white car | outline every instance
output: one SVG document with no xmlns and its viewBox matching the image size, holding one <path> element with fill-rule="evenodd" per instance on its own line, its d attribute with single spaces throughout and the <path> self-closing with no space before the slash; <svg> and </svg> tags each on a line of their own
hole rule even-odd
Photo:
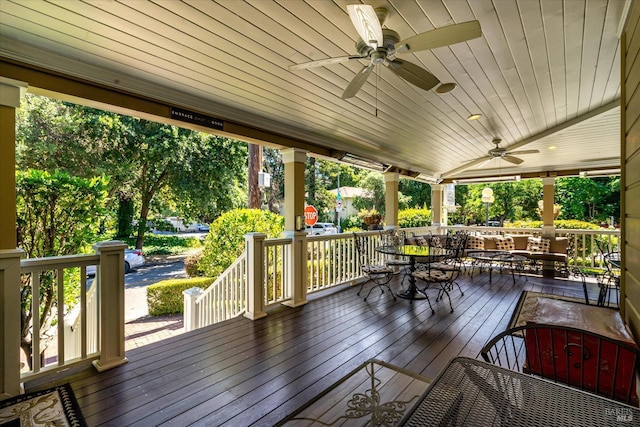
<svg viewBox="0 0 640 427">
<path fill-rule="evenodd" d="M 308 235 L 322 235 L 337 234 L 338 232 L 337 228 L 335 227 L 333 223 L 317 223 L 312 226 L 307 226 L 306 231 Z"/>
<path fill-rule="evenodd" d="M 125 249 L 124 256 L 125 274 L 130 272 L 134 269 L 141 266 L 145 264 L 145 259 L 142 254 L 141 250 L 135 249 Z M 96 273 L 96 265 L 87 266 L 86 273 L 90 276 L 94 276 Z"/>
</svg>

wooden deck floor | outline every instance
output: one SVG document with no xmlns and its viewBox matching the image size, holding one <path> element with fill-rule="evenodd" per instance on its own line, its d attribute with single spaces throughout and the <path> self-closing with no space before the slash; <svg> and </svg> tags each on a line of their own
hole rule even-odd
<svg viewBox="0 0 640 427">
<path fill-rule="evenodd" d="M 476 357 L 484 343 L 495 334 L 505 329 L 520 295 L 525 290 L 582 297 L 581 282 L 536 277 L 518 278 L 514 286 L 509 275 L 495 275 L 490 286 L 487 273 L 473 278 L 464 275 L 460 281 L 465 296 L 456 289 L 452 293 L 455 312 L 450 313 L 447 301 L 435 303 L 436 312 L 433 316 L 426 301 L 392 300 L 388 292 L 383 295 L 376 289 L 366 303 L 356 295 L 357 289 L 349 288 L 313 298 L 305 306 L 297 308 L 278 307 L 265 318 L 254 322 L 241 317 L 132 350 L 127 353 L 129 363 L 106 372 L 85 371 L 72 379 L 71 384 L 87 421 L 92 426 L 104 425 L 115 426 L 189 425 L 270 426 L 319 393 L 367 359 L 376 358 L 433 378 L 451 358 L 460 355 Z M 594 284 L 589 295 L 596 296 Z"/>
</svg>

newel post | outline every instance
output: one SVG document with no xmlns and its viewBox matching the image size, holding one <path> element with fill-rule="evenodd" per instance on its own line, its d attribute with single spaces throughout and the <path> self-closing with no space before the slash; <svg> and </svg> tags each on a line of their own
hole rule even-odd
<svg viewBox="0 0 640 427">
<path fill-rule="evenodd" d="M 21 305 L 20 296 L 20 260 L 25 252 L 19 249 L 5 249 L 0 251 L 0 342 L 2 346 L 0 353 L 0 400 L 20 394 L 21 390 L 20 385 L 20 309 Z"/>
<path fill-rule="evenodd" d="M 95 251 L 100 257 L 100 262 L 97 269 L 99 288 L 99 320 L 100 342 L 100 358 L 92 363 L 98 371 L 104 371 L 128 362 L 125 356 L 124 303 L 124 251 L 127 245 L 120 241 L 97 242 L 93 247 Z"/>
<path fill-rule="evenodd" d="M 283 304 L 291 307 L 295 307 L 303 305 L 307 303 L 306 297 L 307 293 L 307 234 L 303 231 L 285 231 L 282 235 L 292 239 L 291 244 L 287 247 L 288 253 L 286 259 L 290 260 L 284 267 L 288 269 L 285 273 L 285 285 L 289 289 L 290 300 L 283 302 Z"/>
<path fill-rule="evenodd" d="M 245 246 L 247 262 L 247 288 L 246 292 L 247 304 L 244 316 L 252 320 L 255 320 L 266 316 L 265 308 L 264 285 L 264 243 L 267 235 L 260 233 L 249 233 L 245 235 Z"/>
<path fill-rule="evenodd" d="M 183 309 L 183 325 L 186 332 L 194 330 L 200 327 L 197 307 L 196 306 L 196 301 L 200 295 L 202 295 L 204 291 L 198 287 L 194 287 L 183 291 L 184 300 Z"/>
</svg>

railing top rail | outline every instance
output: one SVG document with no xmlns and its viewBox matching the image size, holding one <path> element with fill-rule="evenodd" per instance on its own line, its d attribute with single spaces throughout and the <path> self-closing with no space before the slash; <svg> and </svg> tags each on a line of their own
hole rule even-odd
<svg viewBox="0 0 640 427">
<path fill-rule="evenodd" d="M 287 237 L 280 237 L 276 238 L 273 238 L 265 239 L 265 246 L 276 246 L 280 245 L 289 244 L 292 242 L 292 239 Z"/>
<path fill-rule="evenodd" d="M 72 255 L 51 257 L 35 258 L 28 258 L 20 261 L 21 267 L 21 271 L 24 273 L 64 267 L 68 268 L 73 267 L 78 267 L 99 264 L 100 256 L 96 254 L 81 254 L 77 255 Z"/>
<path fill-rule="evenodd" d="M 450 230 L 467 230 L 480 231 L 497 232 L 495 231 L 504 232 L 533 232 L 538 233 L 542 232 L 541 228 L 529 228 L 507 227 L 497 227 L 475 226 L 442 226 L 439 228 Z M 555 229 L 555 234 L 587 234 L 610 235 L 620 235 L 620 229 Z"/>
</svg>

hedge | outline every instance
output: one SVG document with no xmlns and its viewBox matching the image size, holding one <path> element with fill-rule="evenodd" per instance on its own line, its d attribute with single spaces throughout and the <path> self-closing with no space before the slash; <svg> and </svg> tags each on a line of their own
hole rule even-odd
<svg viewBox="0 0 640 427">
<path fill-rule="evenodd" d="M 147 302 L 149 315 L 154 316 L 173 314 L 183 314 L 184 298 L 182 291 L 195 287 L 206 289 L 214 282 L 214 278 L 210 278 L 196 277 L 198 278 L 176 279 L 163 280 L 147 287 Z"/>
</svg>

